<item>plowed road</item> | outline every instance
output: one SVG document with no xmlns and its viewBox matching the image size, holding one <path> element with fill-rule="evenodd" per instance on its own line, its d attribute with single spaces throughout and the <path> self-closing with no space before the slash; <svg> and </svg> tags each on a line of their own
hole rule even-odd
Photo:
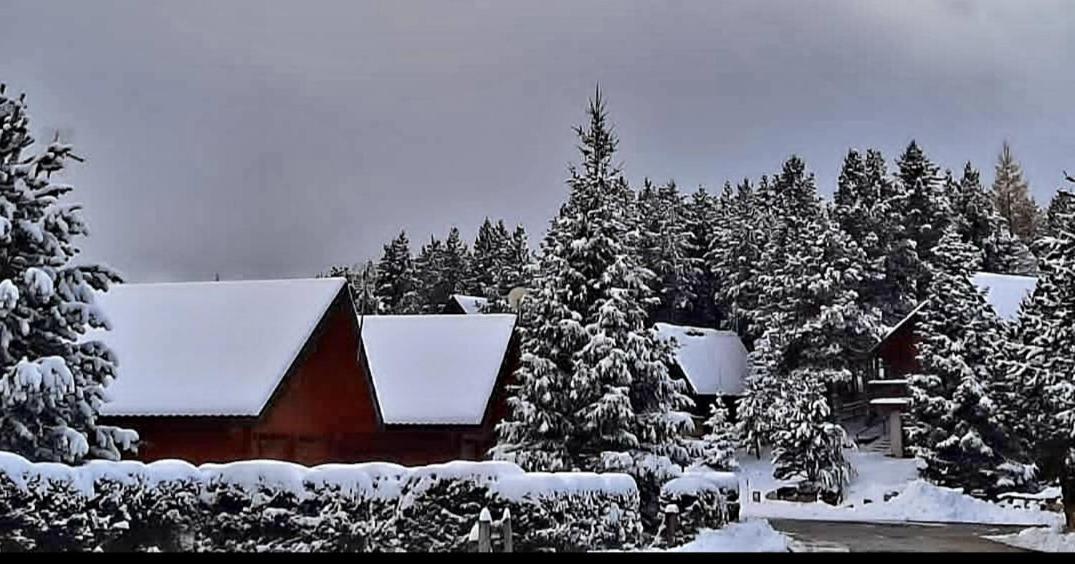
<svg viewBox="0 0 1075 564">
<path fill-rule="evenodd" d="M 772 526 L 793 539 L 793 551 L 814 552 L 1027 552 L 1021 549 L 988 540 L 981 537 L 1017 532 L 1026 527 L 950 524 L 940 525 L 837 522 L 769 519 Z"/>
</svg>

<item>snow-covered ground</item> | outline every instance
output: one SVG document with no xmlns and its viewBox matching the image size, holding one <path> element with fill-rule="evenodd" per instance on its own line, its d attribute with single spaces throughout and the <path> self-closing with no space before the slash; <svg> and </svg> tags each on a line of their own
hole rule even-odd
<svg viewBox="0 0 1075 564">
<path fill-rule="evenodd" d="M 986 538 L 1016 547 L 1043 552 L 1075 552 L 1075 533 L 1064 533 L 1060 527 L 1037 527 L 1024 530 L 1016 534 L 991 536 Z"/>
<path fill-rule="evenodd" d="M 671 552 L 788 552 L 790 538 L 773 529 L 767 520 L 758 519 L 729 524 L 718 530 L 704 530 L 691 542 L 669 550 Z"/>
<path fill-rule="evenodd" d="M 848 487 L 845 500 L 839 507 L 821 503 L 799 503 L 764 499 L 764 494 L 779 486 L 792 484 L 772 479 L 772 465 L 764 454 L 761 460 L 746 453 L 740 453 L 742 513 L 743 517 L 799 519 L 836 521 L 901 522 L 923 522 L 1031 525 L 1054 525 L 1063 521 L 1062 514 L 1037 510 L 1005 507 L 963 494 L 961 490 L 935 486 L 918 478 L 914 459 L 893 459 L 876 453 L 847 450 L 846 454 L 857 472 Z M 762 491 L 762 502 L 753 502 L 752 491 Z M 889 493 L 898 493 L 887 502 L 883 498 Z"/>
</svg>

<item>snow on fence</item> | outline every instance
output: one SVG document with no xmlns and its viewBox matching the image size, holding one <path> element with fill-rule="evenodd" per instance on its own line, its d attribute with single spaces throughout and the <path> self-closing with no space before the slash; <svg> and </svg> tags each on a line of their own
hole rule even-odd
<svg viewBox="0 0 1075 564">
<path fill-rule="evenodd" d="M 512 548 L 517 551 L 573 551 L 632 548 L 640 542 L 639 495 L 633 479 L 623 474 L 559 473 L 526 473 L 514 464 L 499 462 L 455 462 L 411 468 L 386 463 L 332 464 L 309 468 L 293 463 L 262 460 L 195 466 L 177 460 L 148 463 L 94 461 L 78 467 L 47 463 L 31 463 L 11 453 L 0 453 L 0 550 L 201 551 L 468 551 L 471 528 L 484 509 L 511 517 Z"/>
</svg>

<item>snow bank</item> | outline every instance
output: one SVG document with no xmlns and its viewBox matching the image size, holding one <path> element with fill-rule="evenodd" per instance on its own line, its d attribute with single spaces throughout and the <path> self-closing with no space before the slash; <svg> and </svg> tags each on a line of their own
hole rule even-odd
<svg viewBox="0 0 1075 564">
<path fill-rule="evenodd" d="M 917 460 L 890 458 L 877 453 L 845 450 L 845 454 L 857 472 L 846 489 L 844 503 L 838 507 L 822 503 L 798 503 L 765 499 L 759 503 L 753 502 L 749 491 L 743 495 L 742 515 L 753 517 L 843 521 L 934 522 L 1027 525 L 1053 524 L 1064 520 L 1060 514 L 1045 511 L 1007 507 L 965 495 L 961 490 L 936 486 L 918 478 Z M 759 461 L 755 456 L 744 453 L 739 456 L 740 468 L 738 474 L 750 491 L 768 492 L 794 482 L 775 480 L 772 476 L 772 465 L 766 452 Z M 898 494 L 886 502 L 885 495 Z"/>
<path fill-rule="evenodd" d="M 915 480 L 900 491 L 898 495 L 887 502 L 876 500 L 869 504 L 853 506 L 846 505 L 834 507 L 823 503 L 799 503 L 779 501 L 767 501 L 760 503 L 750 503 L 744 506 L 744 514 L 755 517 L 842 521 L 877 522 L 922 522 L 1012 525 L 1049 525 L 1063 521 L 1063 515 L 1049 512 L 1009 508 L 968 496 L 958 489 L 940 487 L 921 480 Z"/>
<path fill-rule="evenodd" d="M 1060 527 L 1038 527 L 1026 529 L 1016 534 L 986 536 L 987 539 L 1024 549 L 1042 552 L 1060 553 L 1064 552 L 1068 553 L 1075 552 L 1075 533 L 1064 533 Z"/>
<path fill-rule="evenodd" d="M 789 552 L 789 538 L 773 529 L 767 520 L 760 519 L 736 523 L 732 523 L 718 530 L 704 530 L 692 541 L 684 545 L 671 549 L 670 552 Z"/>
</svg>

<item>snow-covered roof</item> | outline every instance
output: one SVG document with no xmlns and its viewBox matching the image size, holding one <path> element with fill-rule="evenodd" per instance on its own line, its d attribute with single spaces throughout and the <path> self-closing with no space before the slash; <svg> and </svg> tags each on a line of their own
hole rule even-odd
<svg viewBox="0 0 1075 564">
<path fill-rule="evenodd" d="M 461 307 L 465 314 L 479 314 L 483 308 L 487 305 L 489 299 L 482 297 L 470 296 L 459 294 L 454 294 L 450 297 Z"/>
<path fill-rule="evenodd" d="M 114 327 L 111 331 L 91 330 L 83 340 L 103 340 L 117 355 L 119 363 L 117 378 L 106 390 L 112 401 L 104 405 L 100 413 L 107 415 L 222 415 L 249 416 L 258 415 L 346 281 L 340 278 L 249 281 L 117 284 L 96 299 Z"/>
<path fill-rule="evenodd" d="M 1022 300 L 1032 293 L 1037 283 L 1037 277 L 999 274 L 980 272 L 973 276 L 973 282 L 985 295 L 987 300 L 1001 319 L 1011 320 L 1017 316 Z"/>
<path fill-rule="evenodd" d="M 744 381 L 748 368 L 748 353 L 739 336 L 735 332 L 660 323 L 656 323 L 655 328 L 662 338 L 674 338 L 679 345 L 676 352 L 676 360 L 695 393 L 705 395 L 741 395 L 744 390 Z"/>
<path fill-rule="evenodd" d="M 515 324 L 515 316 L 510 314 L 484 315 L 424 315 L 368 316 L 362 319 L 361 337 L 383 422 L 389 424 L 447 424 L 476 425 L 481 423 L 506 354 Z"/>
</svg>

